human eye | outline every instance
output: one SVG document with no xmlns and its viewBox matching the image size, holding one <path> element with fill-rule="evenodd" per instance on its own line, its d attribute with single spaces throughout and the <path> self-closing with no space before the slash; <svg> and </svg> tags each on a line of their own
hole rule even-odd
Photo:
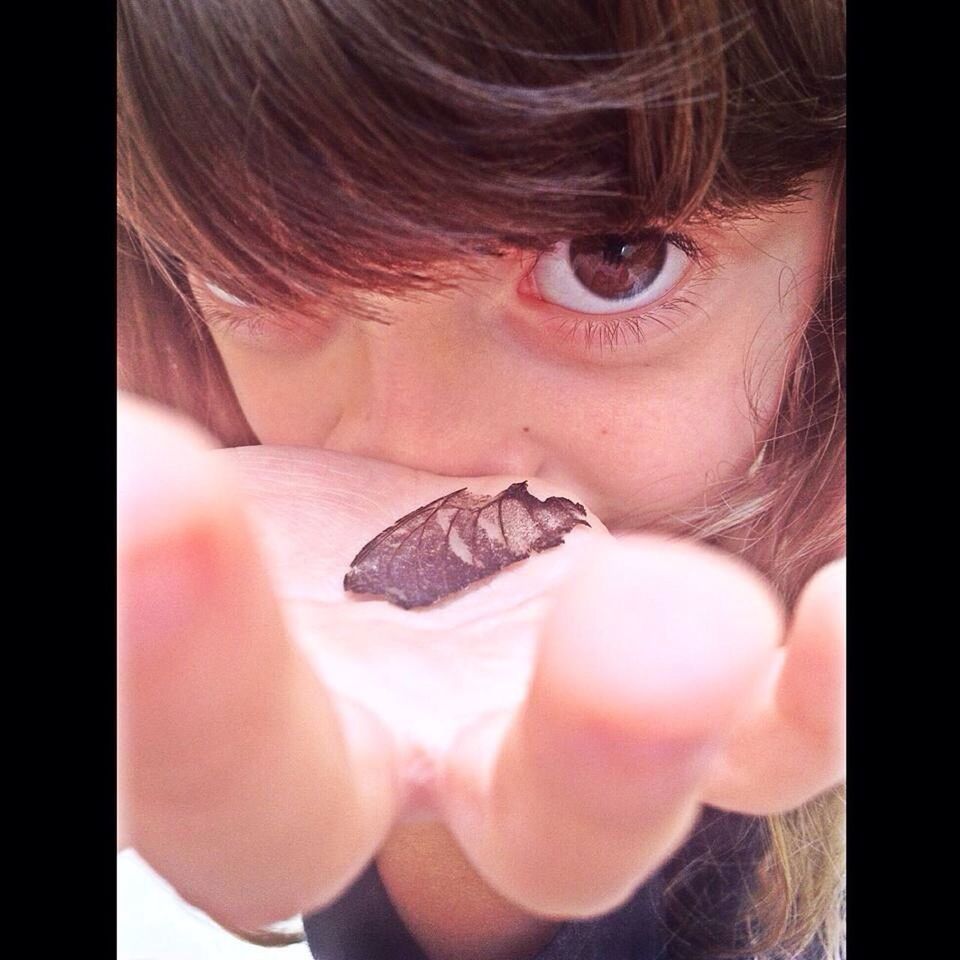
<svg viewBox="0 0 960 960">
<path fill-rule="evenodd" d="M 583 314 L 614 314 L 637 309 L 655 303 L 675 288 L 687 272 L 698 250 L 686 236 L 649 231 L 633 237 L 609 236 L 582 237 L 561 242 L 539 258 L 531 273 L 531 279 L 540 298 L 547 303 Z"/>
<path fill-rule="evenodd" d="M 214 332 L 228 335 L 231 339 L 256 343 L 263 341 L 268 318 L 265 311 L 250 302 L 232 294 L 211 280 L 192 272 L 189 276 L 189 283 L 195 302 L 206 325 Z"/>
<path fill-rule="evenodd" d="M 279 350 L 298 349 L 312 345 L 317 338 L 319 327 L 316 323 L 307 325 L 290 311 L 269 309 L 266 305 L 252 302 L 226 290 L 221 285 L 191 270 L 188 274 L 189 285 L 202 320 L 215 336 L 237 345 L 243 345 L 260 350 Z"/>
<path fill-rule="evenodd" d="M 538 256 L 521 281 L 518 290 L 524 308 L 518 315 L 518 322 L 511 325 L 520 339 L 540 352 L 573 361 L 610 364 L 629 363 L 653 349 L 660 349 L 693 318 L 705 316 L 696 293 L 715 275 L 720 263 L 715 241 L 697 240 L 687 234 L 648 229 L 629 235 L 582 236 L 563 241 Z M 705 227 L 699 233 L 714 237 Z"/>
</svg>

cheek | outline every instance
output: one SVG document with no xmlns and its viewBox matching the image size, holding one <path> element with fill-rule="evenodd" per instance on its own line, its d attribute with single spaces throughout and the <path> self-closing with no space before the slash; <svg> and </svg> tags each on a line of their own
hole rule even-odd
<svg viewBox="0 0 960 960">
<path fill-rule="evenodd" d="M 554 436 L 554 451 L 576 451 L 578 483 L 595 494 L 589 506 L 611 527 L 626 527 L 647 524 L 713 501 L 728 481 L 749 469 L 774 415 L 797 340 L 796 333 L 806 321 L 807 307 L 800 296 L 789 301 L 777 295 L 776 279 L 763 276 L 761 282 L 743 292 L 720 289 L 717 301 L 706 305 L 711 321 L 671 355 L 602 383 L 585 381 L 565 388 L 581 398 L 567 436 Z"/>
<path fill-rule="evenodd" d="M 615 527 L 647 524 L 700 503 L 712 487 L 747 468 L 755 456 L 755 427 L 743 387 L 743 369 L 713 370 L 698 379 L 687 378 L 680 389 L 656 376 L 631 392 L 621 393 L 617 405 L 597 404 L 586 408 L 577 426 L 575 442 L 568 436 L 566 451 L 577 450 L 579 484 L 593 492 L 590 506 L 607 524 Z"/>
<path fill-rule="evenodd" d="M 258 439 L 264 444 L 305 446 L 320 445 L 340 416 L 340 403 L 333 391 L 323 389 L 327 363 L 337 363 L 336 346 L 292 351 L 268 351 L 256 346 L 252 347 L 214 334 L 218 349 L 242 410 Z"/>
</svg>

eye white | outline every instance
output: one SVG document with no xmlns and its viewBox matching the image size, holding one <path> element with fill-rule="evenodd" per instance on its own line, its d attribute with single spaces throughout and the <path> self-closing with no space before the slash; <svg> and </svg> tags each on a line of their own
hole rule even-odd
<svg viewBox="0 0 960 960">
<path fill-rule="evenodd" d="M 204 280 L 204 285 L 210 294 L 217 299 L 227 304 L 238 307 L 247 307 L 251 305 L 235 297 L 211 282 Z"/>
<path fill-rule="evenodd" d="M 656 301 L 671 289 L 682 277 L 689 260 L 688 256 L 675 244 L 667 242 L 665 259 L 658 275 L 643 289 L 631 297 L 612 299 L 600 296 L 586 288 L 576 275 L 570 260 L 570 241 L 563 241 L 541 256 L 534 268 L 532 275 L 539 293 L 544 300 L 577 312 L 592 314 L 618 313 L 636 308 Z"/>
</svg>

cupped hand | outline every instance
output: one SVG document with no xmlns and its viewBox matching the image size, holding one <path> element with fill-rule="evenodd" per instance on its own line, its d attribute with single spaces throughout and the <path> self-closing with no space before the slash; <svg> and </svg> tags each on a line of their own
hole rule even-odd
<svg viewBox="0 0 960 960">
<path fill-rule="evenodd" d="M 788 627 L 773 593 L 748 569 L 715 551 L 641 535 L 612 538 L 596 517 L 567 535 L 565 545 L 527 560 L 433 607 L 409 611 L 343 594 L 342 577 L 361 546 L 403 514 L 461 486 L 494 494 L 518 477 L 460 480 L 316 450 L 261 447 L 217 452 L 193 427 L 151 406 L 122 398 L 120 412 L 119 616 L 120 842 L 133 844 L 186 898 L 228 924 L 251 927 L 327 903 L 353 879 L 400 820 L 415 816 L 440 817 L 490 886 L 530 912 L 559 917 L 588 916 L 615 906 L 681 842 L 703 802 L 755 814 L 790 809 L 842 777 L 843 566 L 831 564 L 809 584 Z M 576 497 L 531 479 L 532 494 Z"/>
</svg>

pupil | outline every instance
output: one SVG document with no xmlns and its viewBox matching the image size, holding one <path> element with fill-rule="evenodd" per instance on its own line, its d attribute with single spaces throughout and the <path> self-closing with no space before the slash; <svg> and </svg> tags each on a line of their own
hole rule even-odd
<svg viewBox="0 0 960 960">
<path fill-rule="evenodd" d="M 603 254 L 604 262 L 610 265 L 615 265 L 619 263 L 624 256 L 628 245 L 618 238 L 611 237 L 605 239 Z"/>
<path fill-rule="evenodd" d="M 584 287 L 596 295 L 610 300 L 627 299 L 640 293 L 654 282 L 663 268 L 666 258 L 666 243 L 661 236 L 643 237 L 628 241 L 619 236 L 578 238 L 570 243 L 569 258 L 574 274 Z"/>
</svg>

